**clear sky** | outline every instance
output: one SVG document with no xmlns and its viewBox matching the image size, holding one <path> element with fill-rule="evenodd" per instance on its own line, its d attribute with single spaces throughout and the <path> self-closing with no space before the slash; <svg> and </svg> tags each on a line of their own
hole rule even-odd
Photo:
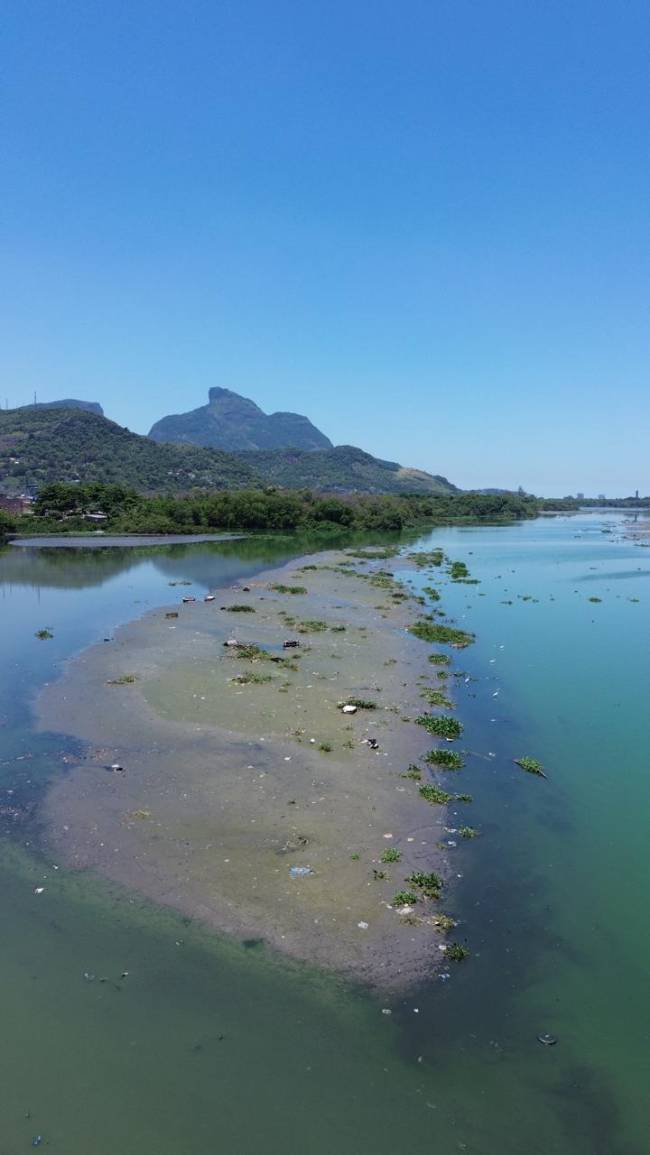
<svg viewBox="0 0 650 1155">
<path fill-rule="evenodd" d="M 446 475 L 461 486 L 519 486 L 542 493 L 650 491 L 650 242 L 650 6 L 647 0 L 174 0 L 10 0 L 3 9 L 2 216 L 0 399 L 12 405 L 70 395 L 101 401 L 108 416 L 142 433 L 160 416 L 204 404 L 209 386 L 224 385 L 254 398 L 264 408 L 303 411 L 335 441 L 357 444 L 374 453 Z"/>
</svg>

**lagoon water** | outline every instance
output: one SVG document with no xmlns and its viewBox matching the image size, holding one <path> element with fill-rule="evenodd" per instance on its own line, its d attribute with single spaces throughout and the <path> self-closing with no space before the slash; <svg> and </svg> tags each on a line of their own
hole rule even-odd
<svg viewBox="0 0 650 1155">
<path fill-rule="evenodd" d="M 0 612 L 2 616 L 0 913 L 4 937 L 0 965 L 0 1153 L 26 1152 L 37 1135 L 54 1155 L 199 1155 L 289 1155 L 306 1150 L 315 1155 L 479 1153 L 483 1155 L 644 1155 L 650 1149 L 648 1108 L 650 915 L 648 905 L 650 800 L 648 687 L 650 683 L 650 553 L 622 538 L 620 517 L 595 513 L 511 526 L 436 530 L 416 543 L 466 561 L 478 585 L 451 584 L 443 572 L 408 574 L 415 586 L 438 585 L 447 615 L 476 634 L 476 645 L 453 655 L 458 714 L 465 725 L 466 770 L 440 779 L 474 795 L 461 817 L 480 830 L 480 838 L 457 843 L 458 884 L 443 906 L 462 920 L 455 936 L 470 948 L 471 958 L 403 1000 L 389 1003 L 267 954 L 261 944 L 223 941 L 87 874 L 69 874 L 42 853 L 38 800 L 74 748 L 66 736 L 33 734 L 30 702 L 68 657 L 153 606 L 177 600 L 184 591 L 168 583 L 191 580 L 195 593 L 248 575 L 297 552 L 298 544 L 257 540 L 131 549 L 0 550 Z M 523 754 L 541 758 L 549 780 L 526 775 L 511 760 Z M 557 1046 L 542 1047 L 536 1037 L 546 1031 L 558 1037 Z M 47 626 L 55 637 L 39 642 L 33 633 Z"/>
</svg>

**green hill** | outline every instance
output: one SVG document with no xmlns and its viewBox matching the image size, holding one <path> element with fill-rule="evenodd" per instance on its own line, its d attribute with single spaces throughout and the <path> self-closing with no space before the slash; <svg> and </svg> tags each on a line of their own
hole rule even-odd
<svg viewBox="0 0 650 1155">
<path fill-rule="evenodd" d="M 256 475 L 248 465 L 223 452 L 191 446 L 159 445 L 118 425 L 102 416 L 80 409 L 26 408 L 0 412 L 0 489 L 10 493 L 36 489 L 47 482 L 80 480 L 124 483 L 144 492 L 176 493 L 195 487 L 222 488 L 256 484 Z"/>
<path fill-rule="evenodd" d="M 371 494 L 402 493 L 453 493 L 459 491 L 446 478 L 406 468 L 396 463 L 380 460 L 354 446 L 339 446 L 331 449 L 315 451 L 283 450 L 236 453 L 237 458 L 253 469 L 269 483 L 286 488 L 308 488 L 330 493 L 343 493 L 354 492 Z"/>
<path fill-rule="evenodd" d="M 445 479 L 402 467 L 398 464 L 379 460 L 352 446 L 315 450 L 281 450 L 232 453 L 197 446 L 160 443 L 134 433 L 97 414 L 82 409 L 24 408 L 0 412 L 0 492 L 11 493 L 33 492 L 50 482 L 88 482 L 121 483 L 144 493 L 174 494 L 196 489 L 250 488 L 271 485 L 291 489 L 307 488 L 326 493 L 398 494 L 405 493 L 450 494 L 458 491 Z"/>
</svg>

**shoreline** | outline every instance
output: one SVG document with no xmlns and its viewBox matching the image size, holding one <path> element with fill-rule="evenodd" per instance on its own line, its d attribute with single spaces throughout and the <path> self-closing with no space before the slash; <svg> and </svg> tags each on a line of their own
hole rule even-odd
<svg viewBox="0 0 650 1155">
<path fill-rule="evenodd" d="M 119 629 L 112 643 L 95 645 L 70 662 L 57 682 L 45 687 L 37 703 L 38 729 L 69 734 L 87 743 L 86 757 L 50 787 L 41 813 L 48 849 L 69 867 L 95 871 L 218 931 L 267 944 L 273 949 L 381 989 L 404 988 L 436 971 L 444 960 L 444 940 L 436 918 L 445 911 L 446 885 L 438 902 L 420 893 L 404 914 L 391 903 L 413 871 L 436 872 L 445 884 L 452 873 L 448 851 L 439 845 L 446 825 L 448 807 L 426 803 L 404 772 L 435 744 L 414 718 L 428 710 L 422 691 L 439 687 L 429 648 L 406 630 L 421 614 L 420 601 L 382 571 L 381 550 L 371 559 L 329 550 L 259 574 L 249 587 L 215 590 L 216 599 L 161 607 Z M 375 706 L 344 715 L 339 704 L 351 697 Z M 260 654 L 223 645 L 231 638 L 260 648 Z M 391 847 L 402 860 L 385 864 L 381 856 Z M 299 647 L 283 650 L 284 639 L 300 641 Z M 233 612 L 231 605 L 248 605 L 253 612 Z M 291 867 L 313 872 L 292 878 Z M 371 749 L 363 739 L 374 738 L 379 749 Z"/>
<path fill-rule="evenodd" d="M 242 540 L 246 535 L 242 533 L 184 534 L 111 534 L 102 532 L 83 534 L 78 533 L 67 536 L 62 534 L 7 537 L 7 544 L 20 548 L 94 548 L 129 547 L 159 545 L 193 544 L 197 543 Z"/>
</svg>

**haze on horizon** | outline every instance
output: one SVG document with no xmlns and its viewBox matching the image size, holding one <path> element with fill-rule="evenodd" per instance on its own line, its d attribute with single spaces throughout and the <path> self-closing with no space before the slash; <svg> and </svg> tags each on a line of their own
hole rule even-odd
<svg viewBox="0 0 650 1155">
<path fill-rule="evenodd" d="M 336 443 L 353 443 L 379 456 L 444 474 L 460 486 L 517 486 L 548 495 L 650 492 L 647 458 L 649 333 L 646 300 L 650 267 L 647 186 L 650 125 L 647 68 L 650 10 L 638 0 L 619 6 L 593 3 L 418 0 L 399 10 L 384 0 L 331 4 L 320 9 L 287 1 L 226 4 L 137 3 L 24 0 L 5 11 L 1 401 L 14 405 L 71 396 L 100 401 L 108 416 L 143 433 L 161 416 L 204 405 L 210 385 L 223 385 L 254 399 L 264 409 L 302 411 Z"/>
</svg>

